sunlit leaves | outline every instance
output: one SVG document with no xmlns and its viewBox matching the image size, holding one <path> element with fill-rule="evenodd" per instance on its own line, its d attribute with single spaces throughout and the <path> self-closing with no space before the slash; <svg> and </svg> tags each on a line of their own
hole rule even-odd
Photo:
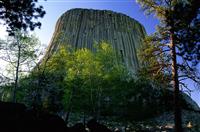
<svg viewBox="0 0 200 132">
<path fill-rule="evenodd" d="M 70 47 L 66 47 L 62 46 L 58 49 L 56 53 L 54 53 L 47 63 L 46 68 L 46 74 L 50 74 L 50 78 L 53 79 L 52 85 L 49 83 L 52 90 L 56 90 L 61 89 L 64 91 L 63 102 L 65 108 L 71 107 L 70 105 L 71 103 L 76 104 L 73 108 L 79 109 L 79 107 L 83 107 L 86 109 L 90 108 L 91 109 L 97 109 L 97 103 L 103 99 L 103 91 L 109 88 L 108 84 L 117 78 L 126 80 L 128 76 L 128 71 L 123 64 L 123 63 L 118 60 L 117 53 L 112 47 L 112 46 L 104 42 L 95 45 L 95 52 L 85 48 L 75 50 L 71 50 Z M 88 106 L 89 103 L 92 106 Z"/>
</svg>

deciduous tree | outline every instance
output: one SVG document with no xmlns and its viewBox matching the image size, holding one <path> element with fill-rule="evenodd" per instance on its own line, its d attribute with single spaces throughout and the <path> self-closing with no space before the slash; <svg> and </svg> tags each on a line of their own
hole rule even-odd
<svg viewBox="0 0 200 132">
<path fill-rule="evenodd" d="M 37 49 L 36 49 L 39 44 L 39 40 L 34 36 L 32 35 L 28 35 L 21 32 L 17 32 L 16 31 L 15 36 L 9 37 L 8 38 L 4 43 L 3 48 L 3 56 L 0 58 L 2 59 L 8 63 L 7 70 L 8 73 L 12 73 L 8 76 L 11 77 L 13 79 L 14 85 L 13 93 L 12 98 L 13 102 L 16 102 L 16 93 L 18 89 L 19 77 L 20 76 L 24 75 L 31 71 L 34 66 L 35 62 L 34 60 L 37 59 Z"/>
</svg>

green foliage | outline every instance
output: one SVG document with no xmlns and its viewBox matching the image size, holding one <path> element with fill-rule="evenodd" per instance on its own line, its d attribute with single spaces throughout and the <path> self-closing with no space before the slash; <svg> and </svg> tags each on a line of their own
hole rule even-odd
<svg viewBox="0 0 200 132">
<path fill-rule="evenodd" d="M 96 52 L 94 53 L 87 49 L 82 49 L 70 52 L 63 47 L 59 51 L 65 51 L 67 55 L 61 55 L 63 60 L 65 60 L 66 68 L 61 68 L 62 72 L 55 71 L 56 74 L 65 74 L 64 85 L 65 83 L 64 90 L 63 101 L 63 106 L 68 112 L 69 108 L 73 112 L 86 113 L 84 114 L 95 116 L 116 116 L 124 119 L 128 119 L 141 120 L 156 115 L 165 110 L 165 103 L 163 99 L 159 99 L 163 97 L 163 92 L 159 89 L 153 88 L 150 79 L 146 79 L 146 76 L 139 75 L 136 80 L 129 76 L 129 73 L 123 63 L 118 60 L 118 54 L 113 50 L 111 46 L 103 42 L 96 46 Z M 48 65 L 54 66 L 60 63 L 55 64 L 50 60 Z M 151 110 L 145 111 L 150 105 L 152 108 Z M 51 70 L 56 68 L 50 67 Z M 53 56 L 52 60 L 56 59 Z"/>
<path fill-rule="evenodd" d="M 69 47 L 60 47 L 55 54 L 52 55 L 45 64 L 41 63 L 38 69 L 35 68 L 33 72 L 27 78 L 21 79 L 20 85 L 29 91 L 24 91 L 21 93 L 26 93 L 22 99 L 25 103 L 31 106 L 35 105 L 51 112 L 56 112 L 63 110 L 63 109 L 68 110 L 72 103 L 73 105 L 73 111 L 88 112 L 90 111 L 96 114 L 100 106 L 103 96 L 102 96 L 104 91 L 110 87 L 104 85 L 116 78 L 127 80 L 128 78 L 128 71 L 122 63 L 117 63 L 117 55 L 113 48 L 109 45 L 103 42 L 96 46 L 96 52 L 94 53 L 87 49 L 79 49 L 74 51 Z M 36 101 L 36 96 L 39 99 Z M 37 105 L 32 102 L 37 102 Z M 40 78 L 42 74 L 42 79 Z M 53 106 L 55 108 L 50 108 Z M 42 86 L 40 86 L 41 84 L 42 81 Z"/>
<path fill-rule="evenodd" d="M 110 85 L 110 89 L 108 89 L 105 93 L 106 100 L 104 101 L 103 110 L 102 114 L 104 115 L 115 116 L 121 119 L 130 120 L 143 120 L 147 118 L 152 117 L 166 110 L 164 106 L 165 106 L 165 103 L 163 99 L 162 101 L 163 92 L 161 89 L 157 88 L 153 88 L 153 87 L 148 79 L 138 77 L 137 79 L 132 79 L 128 81 L 116 80 L 114 80 L 113 84 Z M 151 109 L 148 108 L 151 107 Z"/>
<path fill-rule="evenodd" d="M 40 44 L 39 40 L 33 35 L 26 34 L 19 31 L 17 32 L 15 32 L 15 36 L 9 36 L 8 35 L 7 40 L 2 40 L 2 45 L 1 43 L 2 48 L 1 52 L 2 54 L 1 58 L 5 61 L 7 65 L 6 66 L 5 70 L 7 70 L 2 74 L 7 74 L 6 76 L 9 80 L 6 85 L 9 85 L 10 83 L 14 84 L 12 89 L 13 95 L 10 97 L 12 97 L 14 102 L 16 101 L 16 93 L 18 89 L 20 89 L 18 85 L 19 79 L 19 78 L 27 75 L 27 73 L 31 71 L 35 64 L 38 56 L 37 55 L 37 49 Z"/>
<path fill-rule="evenodd" d="M 2 47 L 2 54 L 3 54 L 1 58 L 5 61 L 8 62 L 7 68 L 6 70 L 11 72 L 12 74 L 13 69 L 16 69 L 17 62 L 19 61 L 19 70 L 23 73 L 29 72 L 31 68 L 33 68 L 36 62 L 35 62 L 38 56 L 37 54 L 38 49 L 37 48 L 39 47 L 40 43 L 38 39 L 35 35 L 31 35 L 23 33 L 19 31 L 17 32 L 15 32 L 15 36 L 8 36 L 6 40 L 1 40 L 3 41 L 1 45 Z M 10 76 L 12 76 L 11 74 Z"/>
<path fill-rule="evenodd" d="M 152 87 L 152 82 L 144 77 L 138 76 L 137 79 L 130 76 L 128 71 L 122 62 L 118 61 L 118 55 L 111 46 L 103 42 L 96 46 L 96 52 L 93 52 L 87 49 L 78 49 L 74 51 L 69 47 L 60 47 L 55 54 L 50 57 L 46 64 L 42 63 L 40 69 L 46 68 L 42 70 L 35 69 L 29 76 L 25 77 L 20 80 L 20 91 L 18 91 L 17 96 L 20 101 L 25 103 L 29 106 L 44 110 L 53 113 L 65 112 L 80 113 L 98 118 L 101 116 L 115 116 L 125 120 L 141 120 L 158 114 L 165 109 L 163 100 L 158 100 L 164 96 L 162 90 Z M 145 110 L 151 106 L 152 110 Z M 42 82 L 41 79 L 41 74 L 42 76 Z"/>
<path fill-rule="evenodd" d="M 6 101 L 4 102 L 9 101 L 7 102 L 11 101 L 12 97 L 12 93 L 13 85 L 9 84 L 4 84 L 6 85 L 1 85 L 0 88 L 0 100 L 2 101 Z"/>
</svg>

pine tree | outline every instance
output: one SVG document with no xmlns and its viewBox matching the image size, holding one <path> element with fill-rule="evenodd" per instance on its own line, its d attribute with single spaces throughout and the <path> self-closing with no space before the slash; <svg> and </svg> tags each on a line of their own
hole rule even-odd
<svg viewBox="0 0 200 132">
<path fill-rule="evenodd" d="M 200 8 L 200 0 L 190 0 L 186 1 L 182 0 L 136 0 L 142 7 L 146 12 L 148 14 L 155 14 L 160 21 L 160 25 L 158 26 L 157 33 L 152 43 L 156 41 L 163 45 L 163 49 L 169 49 L 171 57 L 171 67 L 172 77 L 174 92 L 174 99 L 175 121 L 175 132 L 182 132 L 181 113 L 181 108 L 179 100 L 179 92 L 180 94 L 179 86 L 179 78 L 178 71 L 183 71 L 186 73 L 185 75 L 191 79 L 196 80 L 196 78 L 190 78 L 195 76 L 186 75 L 191 72 L 195 71 L 195 67 L 199 63 L 200 57 L 200 30 L 199 25 L 200 27 L 200 20 L 199 16 L 200 12 L 199 8 Z M 177 60 L 178 57 L 178 62 Z"/>
<path fill-rule="evenodd" d="M 34 30 L 35 27 L 40 27 L 41 25 L 41 23 L 36 19 L 41 18 L 45 15 L 45 11 L 44 11 L 42 6 L 36 6 L 36 2 L 37 4 L 38 0 L 1 0 L 0 3 L 0 19 L 3 20 L 8 27 L 7 26 L 7 31 L 8 31 L 10 35 L 14 35 L 14 31 L 15 29 L 22 30 L 20 29 L 26 30 L 29 28 L 30 30 Z"/>
</svg>

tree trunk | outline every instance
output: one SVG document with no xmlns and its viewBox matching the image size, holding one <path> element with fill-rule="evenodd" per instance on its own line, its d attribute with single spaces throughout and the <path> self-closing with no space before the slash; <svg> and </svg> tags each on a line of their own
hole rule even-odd
<svg viewBox="0 0 200 132">
<path fill-rule="evenodd" d="M 174 117 L 175 127 L 175 132 L 182 132 L 182 122 L 181 111 L 180 98 L 179 100 L 180 92 L 179 88 L 178 71 L 177 64 L 176 53 L 176 49 L 174 41 L 174 34 L 172 30 L 170 34 L 171 49 L 172 65 L 172 78 L 173 82 L 174 94 L 174 113 L 175 119 Z"/>
<path fill-rule="evenodd" d="M 86 114 L 87 113 L 83 112 L 83 121 L 84 129 L 86 126 Z"/>
<path fill-rule="evenodd" d="M 13 94 L 13 102 L 16 103 L 17 102 L 16 97 L 16 92 L 18 88 L 18 83 L 19 69 L 20 62 L 21 52 L 21 47 L 19 43 L 20 42 L 16 42 L 18 43 L 18 54 L 16 67 L 15 80 Z"/>
<path fill-rule="evenodd" d="M 71 110 L 72 112 L 73 103 L 73 99 L 75 95 L 75 87 L 73 87 L 72 90 L 71 97 L 70 95 L 69 103 L 67 111 L 67 114 L 65 119 L 66 125 L 68 125 L 68 121 L 70 116 Z"/>
<path fill-rule="evenodd" d="M 49 53 L 47 56 L 47 58 L 44 58 L 44 65 L 40 64 L 38 64 L 36 65 L 37 69 L 37 77 L 38 81 L 36 89 L 36 94 L 34 98 L 33 106 L 35 109 L 39 109 L 40 110 L 42 106 L 42 105 L 41 101 L 42 102 L 41 98 L 43 95 L 44 91 L 41 90 L 44 90 L 46 81 L 46 77 L 45 72 L 46 72 L 47 62 L 49 61 L 50 57 Z"/>
<path fill-rule="evenodd" d="M 96 116 L 96 120 L 100 121 L 98 120 L 100 120 L 101 108 L 101 87 L 100 89 L 98 85 L 98 93 L 97 106 Z"/>
</svg>

